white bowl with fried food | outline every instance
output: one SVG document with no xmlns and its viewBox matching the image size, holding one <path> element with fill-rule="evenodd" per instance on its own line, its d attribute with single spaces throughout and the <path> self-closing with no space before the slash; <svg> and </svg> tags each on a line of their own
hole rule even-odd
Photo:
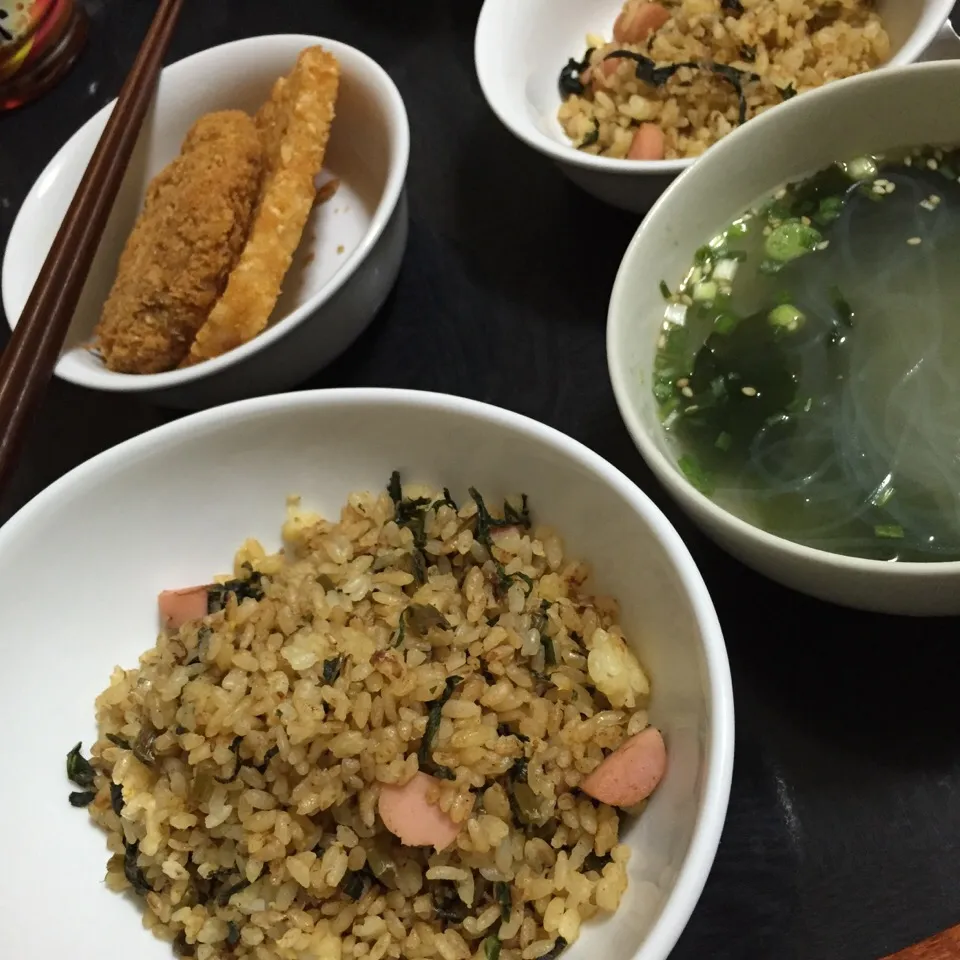
<svg viewBox="0 0 960 960">
<path fill-rule="evenodd" d="M 576 184 L 597 199 L 632 212 L 645 213 L 670 182 L 695 161 L 691 158 L 635 159 L 598 155 L 578 149 L 559 122 L 561 72 L 569 61 L 582 61 L 590 35 L 616 42 L 615 47 L 648 44 L 663 25 L 663 13 L 643 27 L 643 13 L 656 6 L 680 19 L 680 33 L 690 33 L 689 45 L 682 46 L 670 35 L 654 48 L 667 59 L 657 59 L 656 65 L 700 59 L 705 49 L 724 65 L 736 60 L 735 49 L 745 25 L 738 22 L 738 8 L 752 18 L 768 17 L 773 29 L 751 41 L 760 47 L 799 20 L 845 16 L 854 1 L 805 0 L 786 9 L 774 0 L 618 0 L 485 0 L 478 22 L 475 39 L 475 65 L 481 88 L 493 112 L 513 135 L 553 162 Z M 882 66 L 902 65 L 926 59 L 951 59 L 960 56 L 960 44 L 948 21 L 955 0 L 857 0 L 865 15 L 878 16 L 889 39 L 889 55 Z M 832 26 L 804 44 L 803 70 L 814 70 L 818 53 L 831 61 L 827 77 L 846 76 L 841 59 L 848 38 L 830 35 Z M 637 155 L 647 155 L 640 131 L 650 119 L 657 128 L 688 130 L 684 116 L 677 125 L 656 115 L 656 93 L 643 84 L 638 88 L 653 105 L 623 104 L 623 110 L 631 110 L 628 129 L 636 131 Z M 771 82 L 784 89 L 800 47 L 792 41 L 777 43 L 783 63 L 770 75 Z M 687 16 L 691 22 L 707 17 L 723 39 L 716 41 L 682 25 Z M 707 96 L 695 87 L 692 98 L 711 119 L 717 114 L 705 108 Z M 617 18 L 628 3 L 634 23 Z M 628 66 L 621 60 L 619 69 L 621 81 L 630 74 Z M 732 93 L 721 79 L 710 90 Z M 750 62 L 738 62 L 740 70 L 752 70 Z M 613 79 L 599 81 L 606 92 Z M 759 53 L 756 68 L 766 73 Z M 668 103 L 663 109 L 667 114 L 677 105 Z M 682 74 L 677 79 L 681 87 L 688 82 Z M 729 101 L 720 104 L 729 112 Z"/>
<path fill-rule="evenodd" d="M 7 907 L 4 937 L 7 957 L 67 955 L 76 943 L 95 943 L 98 960 L 170 960 L 171 944 L 154 939 L 146 925 L 174 940 L 187 924 L 191 951 L 198 936 L 197 957 L 221 952 L 229 923 L 238 960 L 295 955 L 334 959 L 355 942 L 354 955 L 387 949 L 386 956 L 416 956 L 425 937 L 444 927 L 444 949 L 430 955 L 482 957 L 487 936 L 504 933 L 503 960 L 519 960 L 517 922 L 525 911 L 524 927 L 538 931 L 535 905 L 504 881 L 510 899 L 476 928 L 464 922 L 490 911 L 491 884 L 472 887 L 480 899 L 457 918 L 434 916 L 431 897 L 443 891 L 442 877 L 417 880 L 402 895 L 381 861 L 376 870 L 390 896 L 385 907 L 380 887 L 368 888 L 358 905 L 338 895 L 317 873 L 308 891 L 287 880 L 315 835 L 333 837 L 331 819 L 353 822 L 357 807 L 379 789 L 348 784 L 351 794 L 335 808 L 323 805 L 309 778 L 348 755 L 312 741 L 306 724 L 326 717 L 331 734 L 355 723 L 382 735 L 371 755 L 401 740 L 405 760 L 415 760 L 428 698 L 440 671 L 476 686 L 490 682 L 483 664 L 524 684 L 510 654 L 520 642 L 478 644 L 463 631 L 493 629 L 527 594 L 519 579 L 504 596 L 490 559 L 471 567 L 460 585 L 456 575 L 473 539 L 484 541 L 471 501 L 479 490 L 493 516 L 503 516 L 503 499 L 526 493 L 531 557 L 527 565 L 500 569 L 533 573 L 533 604 L 553 577 L 554 614 L 587 606 L 610 610 L 649 677 L 649 723 L 663 732 L 667 771 L 639 816 L 620 815 L 619 840 L 628 847 L 627 887 L 613 864 L 562 868 L 585 851 L 558 850 L 555 858 L 541 837 L 511 855 L 505 878 L 524 884 L 531 870 L 549 871 L 557 890 L 580 890 L 560 918 L 542 919 L 552 938 L 574 928 L 562 960 L 666 960 L 693 910 L 711 868 L 727 809 L 734 750 L 733 698 L 724 640 L 707 589 L 685 545 L 659 509 L 625 476 L 576 440 L 512 412 L 456 397 L 379 389 L 313 391 L 258 398 L 193 415 L 117 446 L 60 479 L 0 529 L 0 607 L 5 611 L 7 668 L 0 674 L 0 725 L 18 733 L 0 741 L 0 764 L 17 772 L 17 788 L 0 791 L 0 817 L 17 827 L 6 846 L 0 892 Z M 280 546 L 286 498 L 297 493 L 302 499 L 286 530 L 292 565 L 305 569 L 294 545 L 298 532 L 312 529 L 309 513 L 345 524 L 330 531 L 330 540 L 303 536 L 326 564 L 306 590 L 327 598 L 305 613 L 309 631 L 260 609 L 235 636 L 254 645 L 235 655 L 217 644 L 224 619 L 211 620 L 209 658 L 224 668 L 215 696 L 231 704 L 207 713 L 193 704 L 204 680 L 190 686 L 136 681 L 137 689 L 178 699 L 178 722 L 206 731 L 209 741 L 183 728 L 194 763 L 212 785 L 207 762 L 213 743 L 233 744 L 246 761 L 267 728 L 281 746 L 261 788 L 198 820 L 194 829 L 167 829 L 165 818 L 192 790 L 181 776 L 172 793 L 127 754 L 122 784 L 132 861 L 118 875 L 117 836 L 110 848 L 86 811 L 69 805 L 63 757 L 80 740 L 87 756 L 97 736 L 94 698 L 158 641 L 158 592 L 229 574 L 246 539 L 255 538 L 271 553 Z M 393 470 L 401 473 L 404 496 L 446 488 L 455 502 L 433 501 L 427 523 L 461 530 L 424 541 L 423 587 L 409 573 L 399 581 L 380 545 L 392 552 L 400 530 L 384 510 Z M 367 682 L 349 725 L 307 702 L 339 679 L 315 678 L 317 655 L 301 656 L 308 635 L 352 645 L 360 631 L 375 646 L 348 647 L 337 694 Z M 187 861 L 185 845 L 212 834 L 221 848 L 217 863 L 228 879 L 237 856 L 250 879 L 257 856 L 270 861 L 244 897 L 182 889 L 188 871 L 207 877 L 207 864 Z M 397 623 L 412 598 L 416 607 L 433 597 L 451 619 L 460 648 L 450 651 L 444 636 L 426 638 L 412 621 L 404 636 Z M 57 880 L 71 894 L 58 903 L 56 923 L 36 924 L 36 889 L 49 881 L 50 859 L 38 855 L 38 836 L 46 850 L 57 851 Z M 545 778 L 571 769 L 561 758 L 554 727 L 528 740 L 530 772 L 542 767 Z M 444 716 L 473 716 L 497 702 L 505 723 L 524 723 L 502 698 L 513 682 L 444 707 Z M 145 869 L 157 890 L 146 899 L 157 912 L 141 923 L 144 899 L 112 893 Z M 434 678 L 427 687 L 385 690 L 382 677 L 428 665 Z M 477 789 L 496 777 L 485 748 L 462 744 Z M 456 849 L 492 818 L 511 816 L 484 790 L 484 811 L 472 817 Z M 366 848 L 398 825 L 379 803 L 380 817 L 360 833 Z M 553 649 L 558 671 L 584 658 L 565 633 Z M 563 724 L 601 715 L 573 689 Z M 590 689 L 607 690 L 623 673 L 590 671 Z M 109 817 L 114 798 L 101 780 L 93 809 Z M 156 838 L 177 848 L 139 842 L 146 822 L 163 824 Z M 576 807 L 590 837 L 611 809 L 599 810 L 591 831 L 583 796 Z M 253 650 L 269 672 L 269 682 L 247 674 Z M 443 720 L 436 741 L 455 749 L 451 721 Z M 255 837 L 222 820 L 236 809 Z M 563 541 L 563 558 L 583 559 L 593 574 L 561 558 L 551 527 Z M 570 839 L 570 805 L 553 837 Z M 595 736 L 622 722 L 607 709 Z M 531 718 L 545 705 L 531 682 Z M 414 560 L 415 539 L 399 547 L 401 559 Z M 508 939 L 500 916 L 506 908 L 514 931 Z M 365 766 L 352 753 L 342 773 Z M 171 909 L 169 892 L 179 885 L 183 896 Z M 298 769 L 280 769 L 299 750 Z M 353 828 L 341 826 L 335 836 L 349 838 Z"/>
<path fill-rule="evenodd" d="M 336 41 L 300 35 L 275 35 L 237 41 L 186 58 L 163 71 L 154 108 L 149 115 L 90 274 L 55 373 L 60 378 L 94 390 L 143 394 L 172 407 L 193 408 L 290 388 L 326 366 L 358 337 L 379 310 L 398 274 L 408 229 L 404 184 L 409 154 L 409 126 L 402 98 L 387 73 L 364 53 Z M 31 189 L 16 219 L 4 257 L 2 275 L 3 306 L 11 326 L 15 324 L 114 103 L 109 105 L 84 125 L 56 155 Z"/>
</svg>

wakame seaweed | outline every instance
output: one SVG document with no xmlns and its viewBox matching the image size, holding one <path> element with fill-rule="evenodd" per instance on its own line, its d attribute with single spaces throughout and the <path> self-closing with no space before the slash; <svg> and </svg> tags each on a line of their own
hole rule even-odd
<svg viewBox="0 0 960 960">
<path fill-rule="evenodd" d="M 487 937 L 484 941 L 484 950 L 485 960 L 499 960 L 501 949 L 501 942 L 499 937 L 495 934 Z"/>
<path fill-rule="evenodd" d="M 612 861 L 612 857 L 608 854 L 601 856 L 591 851 L 585 858 L 583 864 L 584 871 L 594 871 L 598 873 L 602 873 L 603 867 Z"/>
<path fill-rule="evenodd" d="M 234 760 L 234 766 L 232 774 L 226 778 L 218 777 L 213 778 L 218 782 L 224 784 L 234 781 L 238 776 L 242 762 L 239 754 L 239 750 L 244 738 L 241 736 L 236 736 L 231 743 L 230 749 L 233 754 Z"/>
<path fill-rule="evenodd" d="M 637 78 L 650 86 L 661 87 L 679 70 L 684 67 L 699 68 L 700 64 L 691 61 L 665 65 L 658 67 L 655 61 L 650 58 L 636 52 L 625 50 L 616 50 L 604 56 L 604 60 L 617 59 L 630 59 L 636 63 L 635 74 Z"/>
<path fill-rule="evenodd" d="M 508 574 L 503 566 L 493 554 L 494 546 L 491 534 L 493 530 L 516 526 L 521 523 L 531 524 L 526 494 L 522 496 L 522 512 L 517 512 L 514 507 L 509 509 L 514 519 L 496 519 L 490 513 L 483 498 L 475 488 L 471 487 L 468 492 L 478 508 L 474 537 L 487 548 L 497 573 L 497 580 L 495 584 L 495 593 L 500 597 L 504 596 L 516 580 L 521 580 L 527 586 L 526 597 L 533 591 L 533 580 L 528 576 L 521 573 Z"/>
<path fill-rule="evenodd" d="M 122 786 L 111 782 L 110 787 L 111 808 L 117 816 L 121 815 L 124 804 Z"/>
<path fill-rule="evenodd" d="M 578 149 L 586 148 L 595 144 L 599 141 L 600 131 L 600 125 L 598 121 L 594 119 L 594 125 L 592 130 L 584 136 L 583 140 L 577 145 Z"/>
<path fill-rule="evenodd" d="M 604 60 L 615 59 L 630 59 L 636 63 L 635 76 L 642 82 L 655 88 L 662 87 L 682 68 L 705 70 L 726 81 L 733 87 L 738 99 L 738 122 L 742 125 L 746 119 L 747 106 L 743 88 L 744 82 L 760 80 L 758 75 L 740 70 L 731 66 L 710 61 L 686 61 L 658 66 L 654 60 L 641 54 L 626 50 L 615 50 L 605 56 Z"/>
<path fill-rule="evenodd" d="M 81 754 L 82 743 L 78 742 L 74 748 L 66 756 L 66 770 L 68 778 L 78 786 L 85 788 L 93 786 L 96 772 L 88 760 Z"/>
<path fill-rule="evenodd" d="M 595 48 L 589 48 L 582 61 L 578 61 L 571 57 L 560 73 L 558 83 L 561 98 L 565 99 L 570 96 L 582 94 L 585 88 L 580 78 L 582 74 L 590 65 L 590 60 Z"/>
<path fill-rule="evenodd" d="M 512 912 L 512 902 L 509 885 L 505 882 L 497 880 L 494 884 L 494 892 L 501 911 L 501 918 L 503 922 L 509 922 Z"/>
<path fill-rule="evenodd" d="M 68 796 L 69 803 L 74 807 L 80 808 L 88 806 L 96 797 L 96 791 L 92 791 L 75 792 L 71 792 Z"/>
<path fill-rule="evenodd" d="M 218 905 L 222 907 L 226 906 L 233 895 L 240 892 L 250 886 L 250 882 L 244 877 L 239 877 L 239 874 L 232 874 L 225 877 L 218 891 L 213 895 Z M 227 882 L 232 875 L 240 878 L 231 884 Z"/>
<path fill-rule="evenodd" d="M 265 774 L 266 771 L 272 759 L 279 754 L 279 747 L 275 745 L 267 750 L 264 757 L 264 761 L 260 764 L 253 767 L 261 774 Z"/>
<path fill-rule="evenodd" d="M 431 504 L 430 509 L 437 511 L 443 506 L 449 506 L 453 511 L 458 511 L 458 507 L 456 503 L 453 499 L 448 488 L 444 486 L 443 491 L 443 498 L 437 500 Z"/>
<path fill-rule="evenodd" d="M 546 666 L 552 667 L 557 665 L 555 647 L 552 639 L 546 634 L 547 612 L 552 604 L 550 601 L 544 600 L 541 604 L 541 610 L 533 619 L 532 625 L 540 635 L 541 643 L 544 653 L 544 661 Z"/>
<path fill-rule="evenodd" d="M 228 922 L 228 931 L 226 939 L 227 946 L 231 948 L 237 945 L 240 939 L 240 927 L 237 922 L 232 920 Z"/>
<path fill-rule="evenodd" d="M 122 749 L 128 750 L 132 749 L 130 743 L 125 739 L 114 734 L 105 734 L 106 739 L 116 746 Z"/>
<path fill-rule="evenodd" d="M 246 599 L 261 600 L 264 594 L 262 584 L 263 575 L 246 565 L 248 576 L 244 578 L 238 578 L 232 579 L 222 584 L 212 584 L 207 587 L 208 595 L 208 614 L 212 614 L 222 611 L 226 607 L 230 594 L 234 595 L 238 604 Z"/>
<path fill-rule="evenodd" d="M 405 612 L 408 623 L 418 636 L 425 636 L 430 629 L 435 628 L 446 630 L 450 628 L 450 624 L 441 612 L 434 605 L 412 603 L 407 607 Z"/>
<path fill-rule="evenodd" d="M 461 900 L 455 886 L 447 881 L 441 881 L 435 889 L 433 895 L 435 915 L 438 919 L 448 923 L 461 924 L 468 914 L 467 905 Z"/>
<path fill-rule="evenodd" d="M 420 769 L 432 773 L 442 779 L 454 779 L 452 772 L 447 768 L 434 764 L 432 757 L 432 744 L 440 727 L 442 707 L 449 701 L 456 689 L 463 681 L 462 677 L 454 675 L 447 678 L 444 689 L 439 698 L 427 703 L 428 713 L 427 725 L 418 750 L 418 760 Z"/>
<path fill-rule="evenodd" d="M 337 656 L 324 661 L 322 674 L 324 684 L 328 686 L 334 684 L 339 677 L 341 672 L 344 658 L 341 654 Z"/>
<path fill-rule="evenodd" d="M 791 99 L 797 95 L 797 92 L 792 83 L 788 83 L 786 86 L 778 88 L 782 98 L 785 101 Z"/>
<path fill-rule="evenodd" d="M 558 936 L 555 941 L 553 947 L 545 954 L 543 954 L 540 960 L 555 960 L 566 948 L 568 944 L 564 937 Z"/>
<path fill-rule="evenodd" d="M 740 0 L 721 0 L 721 9 L 726 12 L 733 14 L 739 17 L 744 11 L 744 8 Z"/>
<path fill-rule="evenodd" d="M 355 901 L 359 901 L 377 878 L 366 868 L 356 871 L 348 871 L 341 882 L 339 888 L 346 896 Z"/>
<path fill-rule="evenodd" d="M 760 80 L 757 74 L 741 71 L 729 65 L 715 63 L 711 63 L 706 66 L 712 73 L 728 82 L 733 87 L 738 99 L 738 122 L 741 126 L 746 121 L 747 105 L 743 87 L 743 82 Z"/>
<path fill-rule="evenodd" d="M 181 930 L 178 934 L 173 943 L 173 950 L 175 954 L 180 957 L 192 957 L 195 953 L 195 947 L 187 942 L 185 932 Z"/>
<path fill-rule="evenodd" d="M 143 896 L 152 891 L 152 887 L 148 883 L 142 870 L 138 865 L 139 847 L 139 842 L 124 843 L 124 875 L 133 888 L 134 892 L 141 896 Z"/>
<path fill-rule="evenodd" d="M 427 562 L 424 550 L 426 544 L 425 523 L 425 513 L 431 502 L 428 498 L 418 498 L 414 500 L 404 499 L 399 471 L 394 470 L 391 474 L 387 487 L 388 492 L 395 507 L 395 521 L 399 527 L 407 527 L 413 533 L 414 547 L 412 558 L 412 572 L 417 583 L 423 585 L 426 581 Z"/>
</svg>

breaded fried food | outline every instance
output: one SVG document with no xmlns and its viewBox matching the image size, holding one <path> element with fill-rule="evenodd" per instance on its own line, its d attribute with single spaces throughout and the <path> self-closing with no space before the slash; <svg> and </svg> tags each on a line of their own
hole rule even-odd
<svg viewBox="0 0 960 960">
<path fill-rule="evenodd" d="M 334 114 L 339 82 L 339 65 L 335 57 L 318 46 L 302 51 L 290 76 L 277 80 L 270 98 L 256 115 L 265 154 L 264 181 L 246 245 L 229 278 L 224 293 L 197 334 L 184 365 L 197 363 L 220 355 L 252 339 L 264 330 L 275 305 L 317 195 L 316 178 L 321 170 Z"/>
<path fill-rule="evenodd" d="M 263 172 L 263 145 L 254 119 L 242 111 L 226 111 L 203 116 L 186 135 L 180 155 L 150 183 L 144 207 L 127 242 L 119 262 L 118 273 L 96 329 L 95 344 L 109 370 L 127 373 L 146 374 L 172 370 L 186 357 L 195 336 L 221 294 L 247 238 Z"/>
</svg>

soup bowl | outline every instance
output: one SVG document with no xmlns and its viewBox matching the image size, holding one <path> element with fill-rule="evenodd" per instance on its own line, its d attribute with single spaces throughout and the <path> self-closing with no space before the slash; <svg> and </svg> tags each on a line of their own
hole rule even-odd
<svg viewBox="0 0 960 960">
<path fill-rule="evenodd" d="M 960 62 L 940 62 L 879 71 L 824 88 L 767 113 L 719 143 L 665 192 L 638 229 L 620 265 L 609 305 L 607 336 L 608 365 L 619 409 L 639 450 L 664 487 L 701 527 L 730 553 L 774 580 L 817 597 L 858 608 L 891 613 L 935 615 L 960 613 L 960 562 L 887 562 L 849 557 L 816 549 L 773 535 L 733 515 L 696 489 L 681 471 L 672 445 L 667 439 L 652 390 L 652 370 L 665 308 L 659 282 L 664 281 L 673 290 L 689 270 L 695 251 L 748 208 L 786 182 L 803 177 L 840 160 L 902 147 L 960 142 L 960 120 L 942 106 L 960 91 Z"/>
<path fill-rule="evenodd" d="M 404 187 L 409 155 L 409 125 L 400 92 L 382 67 L 361 51 L 335 40 L 299 35 L 273 35 L 240 40 L 202 51 L 163 69 L 157 93 L 113 209 L 54 373 L 58 377 L 91 390 L 144 395 L 163 405 L 190 409 L 293 387 L 332 361 L 362 333 L 379 310 L 398 274 L 407 239 L 408 221 Z M 111 371 L 87 347 L 115 277 L 119 255 L 141 208 L 149 181 L 178 155 L 184 136 L 200 115 L 235 108 L 252 113 L 267 99 L 277 78 L 288 73 L 302 50 L 319 43 L 340 60 L 341 84 L 322 177 L 341 181 L 334 198 L 313 208 L 268 327 L 259 335 L 228 353 L 186 368 L 141 376 Z M 2 298 L 8 321 L 14 327 L 115 102 L 103 108 L 68 140 L 33 184 L 14 222 L 2 264 Z"/>
<path fill-rule="evenodd" d="M 589 155 L 573 147 L 556 118 L 561 101 L 558 89 L 559 72 L 569 58 L 581 58 L 585 48 L 585 37 L 590 33 L 609 37 L 623 0 L 486 0 L 479 19 L 475 39 L 475 65 L 481 88 L 494 113 L 512 134 L 552 161 L 577 185 L 602 201 L 632 212 L 645 212 L 668 184 L 695 161 L 688 159 L 652 161 L 623 160 Z M 892 42 L 888 66 L 906 65 L 927 56 L 941 58 L 960 56 L 960 42 L 948 22 L 954 0 L 881 0 L 876 4 Z"/>
<path fill-rule="evenodd" d="M 596 585 L 621 599 L 621 624 L 652 679 L 650 718 L 663 732 L 668 758 L 665 776 L 641 816 L 626 822 L 620 836 L 631 849 L 628 887 L 616 915 L 586 924 L 565 959 L 666 960 L 696 903 L 717 849 L 728 800 L 734 750 L 732 689 L 724 642 L 710 598 L 689 552 L 662 513 L 621 473 L 579 443 L 535 421 L 481 403 L 420 392 L 367 389 L 313 391 L 249 400 L 188 416 L 109 450 L 60 479 L 0 529 L 0 601 L 10 642 L 0 681 L 0 724 L 19 732 L 0 743 L 0 762 L 18 772 L 18 787 L 0 792 L 0 814 L 16 827 L 6 848 L 0 891 L 9 909 L 3 933 L 7 956 L 77 954 L 76 943 L 97 944 L 79 955 L 100 960 L 170 960 L 170 945 L 151 938 L 130 898 L 112 894 L 102 882 L 109 851 L 87 814 L 68 805 L 63 755 L 78 741 L 95 740 L 94 701 L 118 663 L 130 669 L 157 638 L 157 591 L 190 583 L 209 583 L 213 573 L 230 569 L 235 551 L 247 537 L 257 537 L 269 551 L 279 547 L 287 496 L 298 493 L 305 507 L 335 520 L 352 490 L 383 491 L 394 469 L 408 482 L 446 486 L 461 505 L 474 484 L 492 501 L 526 491 L 534 521 L 550 524 L 562 534 L 570 554 L 591 562 Z M 58 923 L 36 924 L 36 896 L 49 872 L 49 859 L 37 854 L 37 836 L 57 855 L 57 881 L 71 893 L 58 904 Z"/>
</svg>

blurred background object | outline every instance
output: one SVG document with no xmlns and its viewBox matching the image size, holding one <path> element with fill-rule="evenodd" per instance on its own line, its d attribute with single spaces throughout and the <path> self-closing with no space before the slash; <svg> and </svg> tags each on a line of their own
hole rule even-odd
<svg viewBox="0 0 960 960">
<path fill-rule="evenodd" d="M 87 22 L 84 12 L 75 0 L 0 0 L 0 111 L 13 109 L 37 97 L 54 85 L 74 63 L 86 40 Z"/>
</svg>

